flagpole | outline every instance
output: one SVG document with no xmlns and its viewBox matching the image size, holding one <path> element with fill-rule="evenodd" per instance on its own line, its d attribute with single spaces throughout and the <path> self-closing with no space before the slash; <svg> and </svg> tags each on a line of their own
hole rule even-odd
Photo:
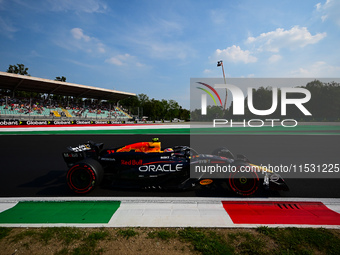
<svg viewBox="0 0 340 255">
<path fill-rule="evenodd" d="M 222 70 L 223 74 L 224 82 L 226 84 L 225 72 L 224 71 L 223 61 L 221 60 L 217 62 L 217 67 L 220 66 L 222 66 Z M 227 98 L 228 94 L 228 90 L 226 88 L 226 93 L 224 105 L 224 110 L 226 110 Z"/>
</svg>

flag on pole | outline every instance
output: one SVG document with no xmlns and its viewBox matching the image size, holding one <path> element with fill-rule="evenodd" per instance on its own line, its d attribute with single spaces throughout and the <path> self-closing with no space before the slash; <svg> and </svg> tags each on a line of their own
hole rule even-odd
<svg viewBox="0 0 340 255">
<path fill-rule="evenodd" d="M 222 60 L 221 60 L 217 62 L 217 67 L 222 66 L 223 62 Z"/>
</svg>

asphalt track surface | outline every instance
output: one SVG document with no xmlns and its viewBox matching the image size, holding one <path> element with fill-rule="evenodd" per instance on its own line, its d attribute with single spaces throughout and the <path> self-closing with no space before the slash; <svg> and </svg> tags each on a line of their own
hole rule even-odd
<svg viewBox="0 0 340 255">
<path fill-rule="evenodd" d="M 140 141 L 151 141 L 152 135 L 23 135 L 2 135 L 0 139 L 0 172 L 1 176 L 0 197 L 62 197 L 75 196 L 66 185 L 66 175 L 67 167 L 63 161 L 61 153 L 65 151 L 68 145 L 78 145 L 90 140 L 97 142 L 104 142 L 107 147 L 116 147 Z M 340 136 L 314 135 L 228 135 L 224 136 L 210 135 L 194 136 L 195 149 L 200 153 L 210 153 L 218 147 L 226 146 L 236 154 L 244 154 L 256 164 L 283 164 L 293 160 L 298 163 L 310 163 L 311 158 L 317 163 L 340 163 L 339 152 Z M 272 192 L 268 194 L 258 194 L 258 196 L 287 197 L 332 198 L 340 198 L 339 178 L 326 179 L 322 178 L 304 178 L 294 179 L 290 178 L 285 180 L 291 190 L 286 192 Z M 104 197 L 233 197 L 232 193 L 222 188 L 212 189 L 207 188 L 187 191 L 170 191 L 114 189 L 107 187 L 99 187 L 86 196 Z M 157 135 L 162 143 L 162 148 L 178 145 L 190 145 L 190 135 Z"/>
</svg>

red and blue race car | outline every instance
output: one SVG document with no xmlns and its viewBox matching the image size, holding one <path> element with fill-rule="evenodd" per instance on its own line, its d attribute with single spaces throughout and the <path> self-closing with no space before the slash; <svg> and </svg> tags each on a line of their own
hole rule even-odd
<svg viewBox="0 0 340 255">
<path fill-rule="evenodd" d="M 236 158 L 227 148 L 221 148 L 214 151 L 211 155 L 203 154 L 199 154 L 193 149 L 187 146 L 176 146 L 162 149 L 158 137 L 149 142 L 139 142 L 119 147 L 105 148 L 103 143 L 95 143 L 91 141 L 74 147 L 70 146 L 67 151 L 62 154 L 65 162 L 69 168 L 67 174 L 67 182 L 70 189 L 77 193 L 85 194 L 91 191 L 97 186 L 101 184 L 104 178 L 109 182 L 111 187 L 128 188 L 155 189 L 169 190 L 174 189 L 185 190 L 205 186 L 211 186 L 222 183 L 226 184 L 227 188 L 238 195 L 245 196 L 249 196 L 262 189 L 269 190 L 288 190 L 288 187 L 281 176 L 272 172 L 265 168 L 251 164 L 245 156 L 239 154 Z M 198 174 L 192 175 L 193 169 L 209 169 L 212 164 L 220 166 L 233 171 L 224 172 L 216 178 L 205 170 Z"/>
</svg>

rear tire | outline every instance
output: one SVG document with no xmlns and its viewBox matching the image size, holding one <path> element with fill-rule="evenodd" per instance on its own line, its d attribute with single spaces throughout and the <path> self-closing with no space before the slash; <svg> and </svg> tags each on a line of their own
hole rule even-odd
<svg viewBox="0 0 340 255">
<path fill-rule="evenodd" d="M 87 193 L 93 190 L 97 186 L 102 182 L 104 172 L 102 167 L 99 162 L 93 159 L 86 159 L 71 167 L 68 171 L 67 176 L 67 183 L 71 190 L 76 193 L 83 194 Z"/>
<path fill-rule="evenodd" d="M 241 171 L 241 166 L 237 166 L 237 171 L 230 173 L 228 184 L 231 190 L 238 195 L 243 196 L 250 196 L 254 194 L 258 189 L 260 185 L 260 181 L 258 176 L 256 172 L 251 169 L 250 169 L 246 171 Z"/>
</svg>

